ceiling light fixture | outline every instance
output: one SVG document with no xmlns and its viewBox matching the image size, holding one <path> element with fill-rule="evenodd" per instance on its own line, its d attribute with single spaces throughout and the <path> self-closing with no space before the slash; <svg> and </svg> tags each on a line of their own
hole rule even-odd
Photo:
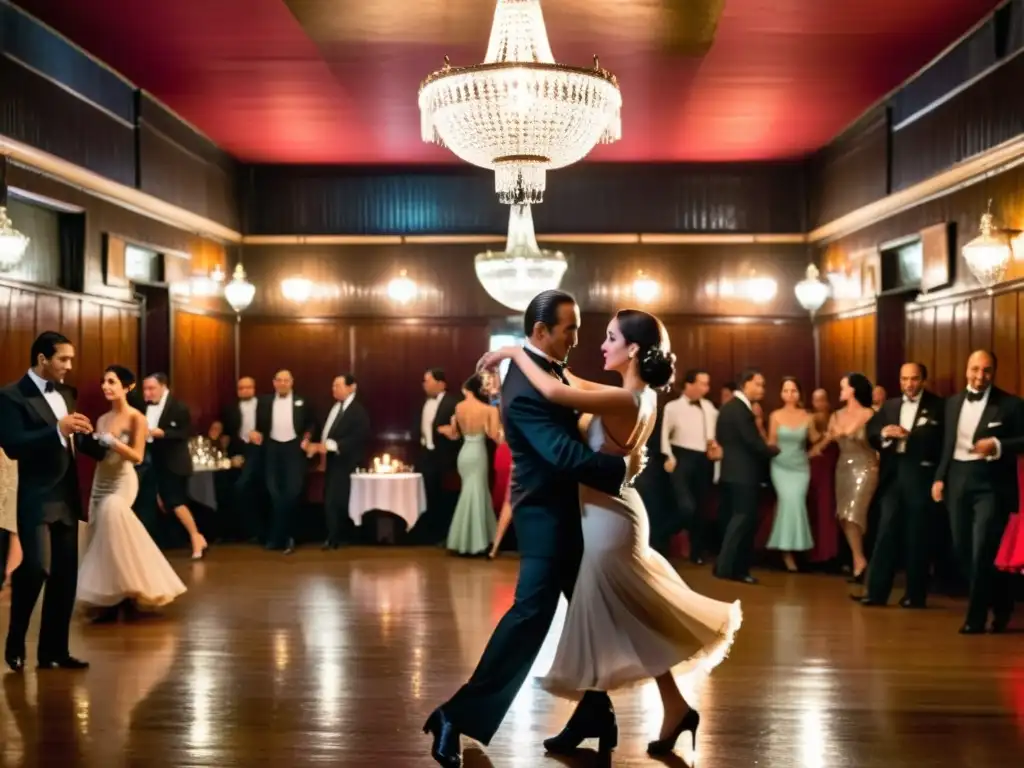
<svg viewBox="0 0 1024 768">
<path fill-rule="evenodd" d="M 281 281 L 281 292 L 284 298 L 292 302 L 301 304 L 306 302 L 311 298 L 313 291 L 313 284 L 311 280 L 301 277 L 291 277 Z"/>
<path fill-rule="evenodd" d="M 495 170 L 495 189 L 502 204 L 542 203 L 547 170 L 568 166 L 583 159 L 598 143 L 611 143 L 621 138 L 621 94 L 615 76 L 601 68 L 596 55 L 591 69 L 556 64 L 550 47 L 539 0 L 498 0 L 484 63 L 460 68 L 451 66 L 446 56 L 444 67 L 428 76 L 419 89 L 422 140 L 445 146 L 467 163 Z"/>
<path fill-rule="evenodd" d="M 406 304 L 416 297 L 418 292 L 417 285 L 412 279 L 407 276 L 407 270 L 401 269 L 397 277 L 393 278 L 387 285 L 387 291 L 389 298 L 401 304 Z"/>
<path fill-rule="evenodd" d="M 657 296 L 659 292 L 659 286 L 657 282 L 648 276 L 641 270 L 638 273 L 636 278 L 633 283 L 633 294 L 637 301 L 644 303 L 648 303 L 654 300 Z"/>
<path fill-rule="evenodd" d="M 989 289 L 1005 277 L 1012 255 L 1012 251 L 1009 240 L 1012 235 L 1020 234 L 1019 230 L 997 229 L 991 209 L 992 200 L 988 200 L 988 210 L 982 215 L 979 229 L 981 234 L 962 247 L 962 254 L 969 269 L 982 286 Z"/>
<path fill-rule="evenodd" d="M 530 205 L 511 205 L 506 250 L 502 252 L 487 251 L 477 254 L 474 265 L 478 280 L 487 293 L 500 304 L 522 313 L 533 298 L 540 292 L 559 288 L 567 267 L 565 256 L 559 251 L 541 250 L 536 239 Z"/>
<path fill-rule="evenodd" d="M 240 261 L 234 269 L 232 279 L 223 289 L 224 298 L 238 315 L 250 306 L 255 296 L 256 288 L 248 279 Z"/>
<path fill-rule="evenodd" d="M 806 270 L 805 278 L 796 284 L 794 290 L 797 299 L 800 305 L 813 316 L 823 306 L 829 295 L 830 289 L 828 284 L 820 280 L 820 272 L 814 264 L 809 264 Z"/>
</svg>

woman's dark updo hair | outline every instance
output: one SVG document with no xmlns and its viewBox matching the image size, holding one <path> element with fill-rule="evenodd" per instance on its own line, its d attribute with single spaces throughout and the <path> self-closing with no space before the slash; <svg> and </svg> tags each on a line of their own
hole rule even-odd
<svg viewBox="0 0 1024 768">
<path fill-rule="evenodd" d="M 463 389 L 471 394 L 478 401 L 485 404 L 489 403 L 489 399 L 487 395 L 484 391 L 484 383 L 483 378 L 479 373 L 475 373 L 466 380 L 463 385 Z"/>
<path fill-rule="evenodd" d="M 119 381 L 125 389 L 129 391 L 134 388 L 136 381 L 134 373 L 126 367 L 117 364 L 108 366 L 105 370 L 104 374 L 113 374 Z"/>
<path fill-rule="evenodd" d="M 670 351 L 670 342 L 667 331 L 659 319 L 647 312 L 633 309 L 625 309 L 619 311 L 615 316 L 624 340 L 628 344 L 636 344 L 638 348 L 637 356 L 640 377 L 643 382 L 654 389 L 661 389 L 670 386 L 674 378 L 676 357 Z"/>
<path fill-rule="evenodd" d="M 854 394 L 854 398 L 862 407 L 871 408 L 873 405 L 873 386 L 871 382 L 864 374 L 857 372 L 847 373 L 845 377 Z"/>
</svg>

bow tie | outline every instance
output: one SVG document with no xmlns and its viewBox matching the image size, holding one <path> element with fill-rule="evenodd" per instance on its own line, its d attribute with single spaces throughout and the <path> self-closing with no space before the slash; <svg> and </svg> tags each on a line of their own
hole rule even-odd
<svg viewBox="0 0 1024 768">
<path fill-rule="evenodd" d="M 44 389 L 45 393 L 55 392 L 55 384 L 51 381 L 46 381 Z"/>
<path fill-rule="evenodd" d="M 983 399 L 986 393 L 985 391 L 973 391 L 969 389 L 966 392 L 966 400 L 970 402 L 977 402 Z"/>
<path fill-rule="evenodd" d="M 689 404 L 694 407 L 700 408 L 701 407 L 701 403 L 699 399 L 697 400 L 689 400 Z"/>
<path fill-rule="evenodd" d="M 904 396 L 903 401 L 904 403 L 909 404 L 917 404 L 919 398 L 913 398 L 906 396 Z"/>
<path fill-rule="evenodd" d="M 290 396 L 288 395 L 277 395 L 277 398 L 280 399 L 286 399 Z"/>
</svg>

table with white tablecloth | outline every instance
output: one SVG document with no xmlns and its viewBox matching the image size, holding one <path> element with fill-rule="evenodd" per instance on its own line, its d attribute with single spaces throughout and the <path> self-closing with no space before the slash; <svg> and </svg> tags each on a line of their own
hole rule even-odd
<svg viewBox="0 0 1024 768">
<path fill-rule="evenodd" d="M 218 507 L 215 484 L 216 473 L 223 470 L 222 468 L 202 466 L 203 467 L 194 467 L 188 483 L 188 494 L 191 499 L 212 510 L 217 511 Z"/>
<path fill-rule="evenodd" d="M 352 473 L 349 503 L 349 516 L 357 526 L 361 524 L 364 515 L 373 510 L 389 512 L 403 519 L 410 530 L 421 515 L 426 511 L 426 493 L 423 478 L 420 473 Z"/>
</svg>

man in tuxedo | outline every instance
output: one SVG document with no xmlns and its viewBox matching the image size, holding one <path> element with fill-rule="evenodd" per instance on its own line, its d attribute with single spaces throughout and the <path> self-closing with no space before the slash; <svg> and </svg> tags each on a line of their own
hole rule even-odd
<svg viewBox="0 0 1024 768">
<path fill-rule="evenodd" d="M 691 562 L 703 565 L 703 553 L 706 541 L 702 516 L 714 481 L 714 465 L 710 451 L 714 443 L 718 412 L 706 397 L 710 389 L 710 376 L 706 371 L 692 369 L 685 372 L 682 396 L 666 404 L 663 417 L 660 450 L 664 458 L 664 470 L 670 474 L 678 521 L 667 533 L 669 538 L 685 526 L 689 532 Z"/>
<path fill-rule="evenodd" d="M 950 513 L 954 546 L 963 571 L 969 580 L 968 610 L 961 634 L 985 633 L 989 610 L 993 614 L 992 632 L 1005 632 L 1013 610 L 1012 585 L 1009 574 L 998 571 L 994 563 L 1008 517 L 1018 506 L 1017 456 L 1024 448 L 1024 423 L 1021 399 L 993 386 L 997 365 L 995 354 L 979 349 L 969 356 L 966 372 L 967 388 L 946 400 L 945 431 L 941 459 L 932 488 L 932 496 L 937 503 L 945 499 Z"/>
<path fill-rule="evenodd" d="M 29 371 L 17 382 L 0 389 L 0 448 L 18 464 L 17 525 L 23 552 L 23 563 L 12 573 L 10 623 L 5 648 L 5 661 L 13 672 L 23 672 L 26 654 L 25 639 L 32 613 L 45 583 L 46 592 L 43 604 L 37 656 L 40 669 L 84 669 L 88 664 L 69 655 L 69 628 L 76 595 L 78 563 L 78 521 L 88 519 L 81 503 L 76 463 L 79 451 L 100 459 L 106 451 L 93 439 L 80 439 L 93 430 L 87 417 L 75 412 L 77 391 L 62 381 L 72 367 L 76 351 L 69 339 L 56 332 L 46 331 L 32 343 Z"/>
<path fill-rule="evenodd" d="M 311 407 L 304 398 L 294 392 L 294 380 L 290 371 L 282 369 L 276 373 L 273 382 L 276 395 L 259 399 L 256 412 L 256 429 L 250 436 L 250 442 L 262 448 L 267 488 L 272 505 L 272 529 L 266 548 L 274 550 L 283 550 L 286 555 L 294 552 L 294 534 L 295 520 L 302 497 L 307 473 L 307 449 L 315 429 L 315 421 Z"/>
<path fill-rule="evenodd" d="M 720 480 L 720 512 L 725 528 L 721 550 L 715 566 L 715 577 L 756 585 L 758 580 L 749 573 L 758 519 L 758 501 L 761 486 L 767 478 L 769 461 L 779 450 L 767 444 L 757 424 L 754 409 L 764 396 L 765 380 L 760 371 L 750 368 L 739 376 L 739 388 L 720 410 L 716 430 L 716 439 L 723 453 Z"/>
<path fill-rule="evenodd" d="M 193 559 L 202 559 L 206 548 L 205 538 L 200 533 L 188 504 L 188 483 L 193 471 L 188 442 L 191 436 L 191 417 L 188 405 L 171 396 L 167 374 L 158 372 L 149 375 L 143 380 L 142 389 L 146 404 L 145 413 L 149 429 L 145 461 L 149 462 L 155 475 L 157 490 L 165 511 L 172 511 L 189 535 Z"/>
<path fill-rule="evenodd" d="M 547 401 L 514 364 L 505 377 L 501 396 L 506 439 L 513 456 L 512 502 L 514 523 L 521 555 L 519 576 L 513 605 L 499 622 L 471 678 L 453 697 L 432 713 L 423 729 L 433 737 L 431 756 L 444 767 L 457 768 L 461 763 L 460 734 L 488 745 L 521 687 L 545 639 L 562 593 L 569 600 L 583 553 L 578 484 L 583 484 L 617 496 L 625 478 L 626 466 L 623 458 L 593 452 L 583 443 L 577 425 L 577 413 Z M 580 312 L 571 295 L 558 291 L 545 291 L 533 299 L 523 315 L 528 352 L 537 363 L 565 382 L 564 360 L 577 340 Z M 571 753 L 584 738 L 599 738 L 604 744 L 614 740 L 616 725 L 610 698 L 604 692 L 586 691 L 564 731 L 544 742 L 548 752 Z"/>
<path fill-rule="evenodd" d="M 257 401 L 255 379 L 245 376 L 238 380 L 236 388 L 237 401 L 225 407 L 222 417 L 225 448 L 234 465 L 241 464 L 240 468 L 233 470 L 234 477 L 232 487 L 236 518 L 252 543 L 265 543 L 266 523 L 259 489 L 263 487 L 262 478 L 263 472 L 261 447 L 251 442 L 250 438 L 256 427 Z"/>
<path fill-rule="evenodd" d="M 447 391 L 445 372 L 439 368 L 431 368 L 424 373 L 422 383 L 425 399 L 419 415 L 415 437 L 420 447 L 414 464 L 416 471 L 423 475 L 428 510 L 416 527 L 416 535 L 423 543 L 434 544 L 445 540 L 453 516 L 457 495 L 447 485 L 456 469 L 457 457 L 462 440 L 452 439 L 454 435 L 451 424 L 460 396 Z"/>
<path fill-rule="evenodd" d="M 335 402 L 324 424 L 319 443 L 309 447 L 307 452 L 311 455 L 318 453 L 326 457 L 324 504 L 328 536 L 323 549 L 337 549 L 353 527 L 348 512 L 352 472 L 367 462 L 371 434 L 369 415 L 362 403 L 356 399 L 357 381 L 351 373 L 334 378 L 332 392 Z"/>
<path fill-rule="evenodd" d="M 941 457 L 945 411 L 943 399 L 924 389 L 928 370 L 922 363 L 908 362 L 900 368 L 900 385 L 903 395 L 886 401 L 867 425 L 867 438 L 880 454 L 881 460 L 879 489 L 875 494 L 881 505 L 880 524 L 867 576 L 866 595 L 852 598 L 866 606 L 885 606 L 892 589 L 901 547 L 906 554 L 906 592 L 899 605 L 909 609 L 925 607 L 929 580 L 930 519 L 937 513 L 930 490 Z"/>
</svg>

